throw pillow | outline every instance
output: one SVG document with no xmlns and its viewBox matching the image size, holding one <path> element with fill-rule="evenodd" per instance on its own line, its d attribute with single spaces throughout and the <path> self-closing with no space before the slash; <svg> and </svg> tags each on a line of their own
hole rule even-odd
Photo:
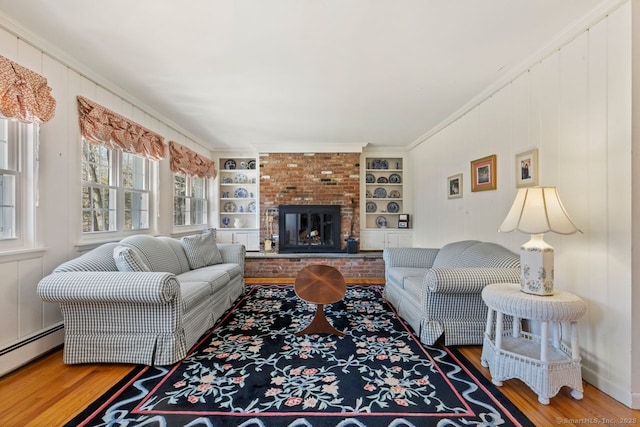
<svg viewBox="0 0 640 427">
<path fill-rule="evenodd" d="M 134 248 L 126 246 L 118 246 L 114 249 L 113 254 L 114 260 L 119 271 L 124 272 L 148 272 L 152 270 L 150 268 L 142 258 L 142 257 Z"/>
<path fill-rule="evenodd" d="M 210 265 L 219 264 L 223 262 L 222 256 L 217 246 L 214 235 L 210 232 L 196 235 L 186 236 L 181 239 L 181 242 L 188 260 L 191 269 L 199 268 Z"/>
</svg>

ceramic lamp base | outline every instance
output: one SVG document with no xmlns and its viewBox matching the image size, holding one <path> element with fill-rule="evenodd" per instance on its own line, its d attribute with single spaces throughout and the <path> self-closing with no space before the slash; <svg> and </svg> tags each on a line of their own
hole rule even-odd
<svg viewBox="0 0 640 427">
<path fill-rule="evenodd" d="M 553 247 L 544 242 L 542 234 L 531 235 L 531 240 L 522 245 L 520 253 L 521 275 L 521 291 L 530 294 L 547 296 L 553 294 L 554 282 L 554 256 Z"/>
</svg>

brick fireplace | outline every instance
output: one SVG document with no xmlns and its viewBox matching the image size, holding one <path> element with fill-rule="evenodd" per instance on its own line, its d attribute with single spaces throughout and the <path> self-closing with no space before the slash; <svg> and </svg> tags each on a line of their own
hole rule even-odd
<svg viewBox="0 0 640 427">
<path fill-rule="evenodd" d="M 360 153 L 271 153 L 260 157 L 260 213 L 269 210 L 275 213 L 273 229 L 278 231 L 278 206 L 283 205 L 340 205 L 341 249 L 345 248 L 346 243 L 344 239 L 349 236 L 359 239 L 360 229 L 359 223 L 360 183 Z M 266 225 L 263 220 L 260 225 L 260 242 L 267 238 Z"/>
</svg>

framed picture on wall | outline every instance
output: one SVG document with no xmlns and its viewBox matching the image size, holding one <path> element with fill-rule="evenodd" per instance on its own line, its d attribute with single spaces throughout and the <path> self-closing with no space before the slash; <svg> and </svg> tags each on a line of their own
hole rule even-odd
<svg viewBox="0 0 640 427">
<path fill-rule="evenodd" d="M 462 182 L 462 173 L 461 173 L 447 177 L 447 190 L 448 198 L 451 199 L 457 198 L 461 198 L 463 194 Z"/>
<path fill-rule="evenodd" d="M 538 185 L 538 149 L 534 149 L 515 155 L 516 179 L 516 187 L 518 188 Z"/>
<path fill-rule="evenodd" d="M 496 190 L 497 186 L 496 179 L 496 155 L 491 155 L 472 161 L 471 164 L 471 174 L 472 178 L 471 187 L 472 192 L 492 190 Z"/>
</svg>

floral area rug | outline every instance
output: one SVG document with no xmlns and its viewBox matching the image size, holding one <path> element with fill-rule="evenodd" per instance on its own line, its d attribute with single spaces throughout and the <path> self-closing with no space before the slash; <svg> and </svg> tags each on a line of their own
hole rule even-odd
<svg viewBox="0 0 640 427">
<path fill-rule="evenodd" d="M 327 316 L 335 327 L 346 332 L 344 337 L 323 334 L 295 336 L 313 317 L 315 306 L 301 301 L 290 286 L 252 286 L 180 363 L 165 367 L 140 367 L 70 422 L 69 426 L 386 426 L 405 427 L 439 425 L 472 426 L 492 426 L 533 425 L 526 417 L 455 351 L 444 347 L 425 347 L 384 300 L 379 286 L 349 286 L 343 301 L 325 307 Z"/>
</svg>

